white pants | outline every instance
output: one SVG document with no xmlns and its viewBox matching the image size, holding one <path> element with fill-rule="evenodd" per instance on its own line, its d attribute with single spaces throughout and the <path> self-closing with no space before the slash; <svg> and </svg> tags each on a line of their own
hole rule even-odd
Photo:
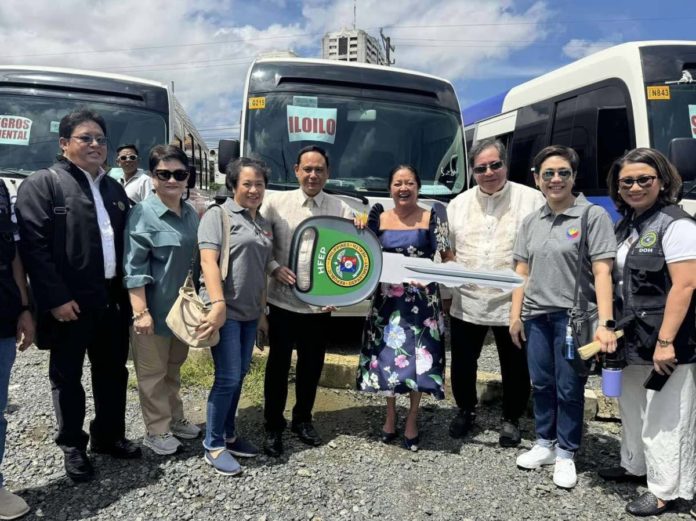
<svg viewBox="0 0 696 521">
<path fill-rule="evenodd" d="M 664 500 L 672 500 L 677 498 L 692 499 L 696 488 L 696 364 L 678 365 L 660 392 L 645 389 L 642 385 L 654 366 L 628 365 L 623 372 L 622 392 L 619 401 L 622 423 L 621 466 L 634 475 L 647 475 L 648 489 L 657 497 Z"/>
</svg>

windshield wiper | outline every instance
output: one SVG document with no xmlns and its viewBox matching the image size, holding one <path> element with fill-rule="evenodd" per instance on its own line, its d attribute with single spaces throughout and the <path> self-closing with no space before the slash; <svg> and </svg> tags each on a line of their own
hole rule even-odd
<svg viewBox="0 0 696 521">
<path fill-rule="evenodd" d="M 331 188 L 326 188 L 322 189 L 327 193 L 333 195 L 340 195 L 360 200 L 362 204 L 366 205 L 370 204 L 368 198 L 354 190 L 338 189 L 333 187 Z"/>
<path fill-rule="evenodd" d="M 0 168 L 0 176 L 10 178 L 14 178 L 23 179 L 30 175 L 33 172 L 28 170 L 24 170 L 10 169 Z"/>
</svg>

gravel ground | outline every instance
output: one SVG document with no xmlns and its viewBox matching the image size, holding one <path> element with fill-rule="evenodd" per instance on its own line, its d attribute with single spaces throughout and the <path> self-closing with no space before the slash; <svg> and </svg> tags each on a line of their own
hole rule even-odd
<svg viewBox="0 0 696 521">
<path fill-rule="evenodd" d="M 382 423 L 383 403 L 380 398 L 350 391 L 320 390 L 315 423 L 327 443 L 314 449 L 299 443 L 289 432 L 286 436 L 286 454 L 278 460 L 261 457 L 249 461 L 241 478 L 217 476 L 203 461 L 200 440 L 185 442 L 183 452 L 172 457 L 159 457 L 146 450 L 141 461 L 122 462 L 106 456 L 94 456 L 98 479 L 88 484 L 75 485 L 63 475 L 61 451 L 51 442 L 54 422 L 47 377 L 47 355 L 34 349 L 18 356 L 11 384 L 7 451 L 3 469 L 9 489 L 18 491 L 34 509 L 25 519 L 70 520 L 208 520 L 225 519 L 263 521 L 308 520 L 514 520 L 521 519 L 598 520 L 631 518 L 623 512 L 626 501 L 636 495 L 635 486 L 606 484 L 596 477 L 595 468 L 614 462 L 619 447 L 617 423 L 589 423 L 584 448 L 578 459 L 579 483 L 571 492 L 558 489 L 552 484 L 552 468 L 529 472 L 518 470 L 513 462 L 518 450 L 497 447 L 498 407 L 481 409 L 476 432 L 462 442 L 448 437 L 446 428 L 454 412 L 451 403 L 425 400 L 421 417 L 422 451 L 412 454 L 395 445 L 384 446 L 375 439 Z M 248 404 L 240 410 L 239 427 L 252 441 L 261 444 L 261 410 Z M 204 419 L 205 390 L 186 390 L 185 399 L 190 418 L 200 424 Z M 135 391 L 130 390 L 127 420 L 130 438 L 141 439 L 143 429 Z M 524 419 L 524 448 L 532 446 L 532 420 Z M 661 516 L 668 521 L 687 517 L 688 504 L 678 504 L 679 512 Z M 400 416 L 405 417 L 405 401 L 401 401 Z"/>
</svg>

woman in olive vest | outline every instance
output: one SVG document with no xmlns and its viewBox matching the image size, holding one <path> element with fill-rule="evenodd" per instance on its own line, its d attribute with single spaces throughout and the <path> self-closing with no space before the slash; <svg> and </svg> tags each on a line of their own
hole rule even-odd
<svg viewBox="0 0 696 521">
<path fill-rule="evenodd" d="M 599 470 L 599 474 L 608 480 L 646 482 L 649 491 L 627 504 L 626 510 L 633 515 L 644 516 L 661 514 L 677 498 L 692 499 L 696 484 L 696 328 L 695 320 L 696 296 L 696 221 L 676 205 L 682 182 L 674 166 L 657 150 L 640 148 L 629 152 L 612 166 L 607 180 L 611 196 L 623 218 L 617 225 L 616 233 L 619 246 L 613 272 L 616 291 L 617 318 L 624 322 L 625 339 L 624 356 L 628 364 L 623 373 L 623 387 L 619 402 L 623 427 L 620 467 Z M 654 377 L 669 376 L 660 391 L 647 389 L 643 384 L 652 372 Z"/>
</svg>

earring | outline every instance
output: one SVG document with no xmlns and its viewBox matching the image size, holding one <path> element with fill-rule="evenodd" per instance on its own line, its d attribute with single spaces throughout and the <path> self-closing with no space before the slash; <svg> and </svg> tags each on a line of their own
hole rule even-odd
<svg viewBox="0 0 696 521">
<path fill-rule="evenodd" d="M 660 190 L 662 193 L 664 191 L 664 187 L 661 187 Z"/>
</svg>

